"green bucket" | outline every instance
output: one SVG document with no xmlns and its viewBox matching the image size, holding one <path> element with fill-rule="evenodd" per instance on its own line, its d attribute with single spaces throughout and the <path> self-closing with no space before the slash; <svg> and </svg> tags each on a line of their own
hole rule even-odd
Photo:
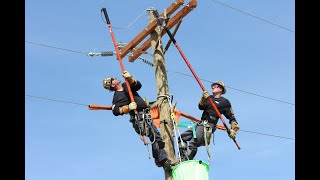
<svg viewBox="0 0 320 180">
<path fill-rule="evenodd" d="M 208 164 L 200 160 L 190 160 L 182 162 L 175 167 L 172 171 L 173 179 L 176 180 L 209 180 L 209 168 Z"/>
</svg>

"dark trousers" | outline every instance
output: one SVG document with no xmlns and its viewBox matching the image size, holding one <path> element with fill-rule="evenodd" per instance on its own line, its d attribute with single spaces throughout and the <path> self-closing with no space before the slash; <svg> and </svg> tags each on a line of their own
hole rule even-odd
<svg viewBox="0 0 320 180">
<path fill-rule="evenodd" d="M 195 126 L 196 135 L 196 139 L 194 139 L 192 129 L 189 129 L 182 133 L 178 139 L 178 143 L 180 144 L 181 143 L 181 139 L 186 145 L 189 140 L 188 150 L 186 149 L 180 149 L 180 151 L 186 151 L 188 156 L 189 160 L 192 160 L 195 156 L 199 147 L 201 146 L 205 146 L 204 127 L 202 121 L 201 123 L 197 123 Z M 209 123 L 212 129 L 212 134 L 215 130 L 215 126 L 213 123 Z M 186 158 L 182 153 L 182 159 L 183 161 L 187 159 Z M 209 141 L 208 143 L 210 143 Z"/>
<path fill-rule="evenodd" d="M 150 141 L 151 142 L 155 141 L 154 142 L 152 145 L 152 154 L 155 161 L 155 164 L 159 167 L 161 167 L 165 160 L 167 160 L 167 156 L 164 150 L 164 143 L 163 141 L 160 133 L 156 127 L 152 122 L 151 125 L 152 126 L 147 126 L 141 127 L 141 125 L 138 120 L 134 120 L 133 122 L 132 120 L 133 127 L 137 133 L 137 134 L 142 135 L 148 136 Z M 144 132 L 147 130 L 148 133 L 146 135 L 145 133 L 139 134 L 141 133 L 140 131 L 141 129 L 143 133 Z M 146 128 L 148 129 L 145 129 Z"/>
</svg>

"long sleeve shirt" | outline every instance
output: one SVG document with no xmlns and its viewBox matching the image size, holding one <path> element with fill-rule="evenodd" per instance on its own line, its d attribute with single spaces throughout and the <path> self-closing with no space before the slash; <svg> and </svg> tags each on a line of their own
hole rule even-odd
<svg viewBox="0 0 320 180">
<path fill-rule="evenodd" d="M 122 85 L 124 89 L 123 91 L 115 91 L 114 94 L 112 103 L 113 105 L 114 106 L 112 111 L 115 116 L 122 115 L 119 111 L 119 107 L 130 104 L 131 102 L 129 94 L 128 89 L 125 82 Z M 142 84 L 137 80 L 132 84 L 130 86 L 135 103 L 136 102 L 138 111 L 144 109 L 148 107 L 144 100 L 141 98 L 137 91 L 142 87 Z"/>
<path fill-rule="evenodd" d="M 230 125 L 232 122 L 233 121 L 237 122 L 236 117 L 235 119 L 233 111 L 231 105 L 231 104 L 228 99 L 227 99 L 223 97 L 218 98 L 214 98 L 214 96 L 210 95 L 209 98 L 211 98 L 213 102 L 216 106 L 220 113 L 224 115 L 229 121 Z M 204 110 L 201 117 L 201 120 L 206 120 L 213 119 L 214 123 L 216 124 L 219 117 L 212 106 L 209 100 L 207 98 L 205 105 L 201 105 L 199 104 L 198 106 L 200 110 Z"/>
</svg>

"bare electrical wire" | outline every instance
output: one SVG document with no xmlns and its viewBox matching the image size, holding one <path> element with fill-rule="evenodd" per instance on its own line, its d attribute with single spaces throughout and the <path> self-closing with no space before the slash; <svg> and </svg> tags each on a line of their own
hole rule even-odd
<svg viewBox="0 0 320 180">
<path fill-rule="evenodd" d="M 139 16 L 126 26 L 121 27 L 113 26 L 113 29 L 124 29 L 128 28 L 138 21 L 145 12 L 145 10 L 142 12 L 141 12 Z M 102 13 L 101 11 L 101 16 L 102 20 L 106 25 L 107 23 L 103 18 Z"/>
<path fill-rule="evenodd" d="M 56 49 L 72 52 L 82 54 L 86 54 L 86 55 L 88 54 L 83 52 L 71 50 L 57 47 L 43 44 L 32 42 L 28 41 L 24 41 L 31 44 L 33 44 L 38 45 L 46 47 L 55 48 Z"/>
<path fill-rule="evenodd" d="M 262 21 L 266 22 L 270 24 L 278 27 L 288 31 L 294 33 L 294 31 L 290 29 L 284 27 L 269 21 L 254 15 L 248 13 L 238 9 L 230 6 L 221 2 L 214 0 L 209 0 L 215 2 L 227 7 L 240 12 L 244 14 L 248 15 Z"/>
<path fill-rule="evenodd" d="M 257 94 L 242 90 L 230 87 L 231 86 L 225 86 L 227 87 L 234 90 L 249 94 L 260 97 L 271 100 L 287 104 L 295 106 L 295 104 L 293 103 L 288 102 L 280 100 L 273 98 L 272 98 L 265 96 Z M 195 78 L 191 75 L 189 75 L 184 73 L 173 71 L 167 71 L 170 72 L 180 74 L 186 76 L 190 76 L 188 77 Z M 212 83 L 212 82 L 205 79 L 199 78 L 200 79 L 207 82 Z"/>
<path fill-rule="evenodd" d="M 25 96 L 33 98 L 44 99 L 45 100 L 58 102 L 72 104 L 79 105 L 88 106 L 88 105 L 80 103 L 78 103 L 67 101 L 59 100 L 48 98 L 36 96 L 26 94 Z"/>
<path fill-rule="evenodd" d="M 88 106 L 87 104 L 73 102 L 61 100 L 58 100 L 50 98 L 43 97 L 30 95 L 28 94 L 24 95 L 28 97 L 35 98 L 45 100 L 57 102 L 64 103 L 79 105 Z M 256 132 L 252 131 L 243 130 L 239 130 L 239 131 L 243 131 L 244 132 L 257 134 L 262 135 L 273 137 L 282 138 L 291 140 L 295 140 L 296 139 L 292 138 L 281 136 L 269 134 Z"/>
<path fill-rule="evenodd" d="M 256 132 L 252 131 L 242 130 L 238 130 L 241 131 L 251 133 L 263 135 L 270 136 L 274 137 L 287 139 L 291 140 L 295 140 L 296 139 L 282 136 L 274 135 L 263 133 Z"/>
</svg>

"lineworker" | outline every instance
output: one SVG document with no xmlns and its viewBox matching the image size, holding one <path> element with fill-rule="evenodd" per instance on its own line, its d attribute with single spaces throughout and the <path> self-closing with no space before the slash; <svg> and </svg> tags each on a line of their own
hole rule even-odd
<svg viewBox="0 0 320 180">
<path fill-rule="evenodd" d="M 164 150 L 164 143 L 162 140 L 161 134 L 152 122 L 152 118 L 149 121 L 149 125 L 142 123 L 143 117 L 147 117 L 151 117 L 151 115 L 149 116 L 148 107 L 146 103 L 140 96 L 137 91 L 142 87 L 141 83 L 130 75 L 128 71 L 124 71 L 122 75 L 124 78 L 128 80 L 134 98 L 134 102 L 131 102 L 129 94 L 128 89 L 125 82 L 121 84 L 121 81 L 114 77 L 108 77 L 103 80 L 103 84 L 104 88 L 109 90 L 110 92 L 114 91 L 113 99 L 112 104 L 112 111 L 115 116 L 130 114 L 130 121 L 133 127 L 138 134 L 144 136 L 148 136 L 152 144 L 152 154 L 156 165 L 165 169 L 171 168 L 171 162 L 168 158 Z M 134 111 L 137 110 L 139 115 L 137 116 Z"/>
<path fill-rule="evenodd" d="M 201 118 L 201 122 L 195 125 L 196 133 L 196 139 L 193 138 L 193 134 L 192 129 L 189 129 L 180 135 L 181 138 L 178 138 L 179 148 L 182 155 L 182 161 L 188 160 L 192 160 L 195 156 L 197 152 L 197 148 L 201 146 L 205 146 L 205 138 L 208 138 L 207 141 L 209 145 L 211 137 L 205 137 L 205 130 L 204 126 L 209 127 L 210 131 L 210 135 L 213 135 L 216 129 L 216 125 L 218 121 L 219 117 L 212 106 L 210 102 L 207 98 L 211 98 L 213 102 L 216 106 L 220 113 L 224 115 L 229 120 L 229 124 L 231 124 L 230 132 L 229 137 L 235 140 L 236 136 L 236 132 L 240 129 L 237 121 L 235 117 L 229 100 L 221 96 L 221 95 L 226 93 L 226 87 L 222 81 L 217 81 L 211 84 L 212 92 L 213 95 L 209 95 L 208 91 L 204 91 L 202 96 L 198 105 L 199 109 L 203 111 Z M 190 141 L 188 146 L 187 141 Z"/>
</svg>

